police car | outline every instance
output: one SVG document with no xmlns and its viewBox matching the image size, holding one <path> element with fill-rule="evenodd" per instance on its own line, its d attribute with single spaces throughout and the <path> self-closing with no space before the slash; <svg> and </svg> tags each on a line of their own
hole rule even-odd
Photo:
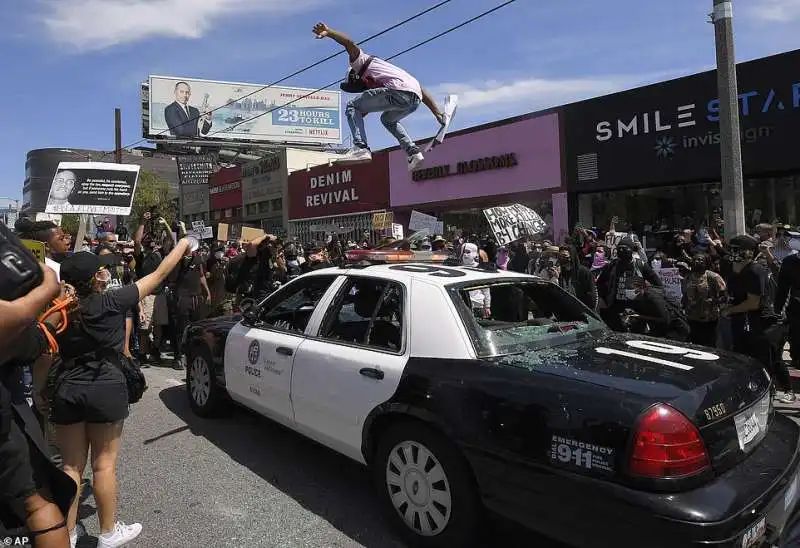
<svg viewBox="0 0 800 548">
<path fill-rule="evenodd" d="M 797 424 L 772 410 L 770 378 L 756 362 L 736 354 L 611 332 L 595 314 L 557 286 L 532 276 L 479 268 L 410 263 L 321 269 L 298 277 L 238 318 L 214 319 L 193 324 L 187 333 L 187 393 L 194 412 L 209 417 L 236 402 L 371 467 L 381 506 L 415 545 L 451 547 L 471 544 L 484 520 L 483 511 L 493 510 L 557 540 L 574 546 L 619 547 L 754 546 L 777 540 L 798 498 L 799 433 Z M 488 302 L 488 316 L 472 304 Z"/>
</svg>

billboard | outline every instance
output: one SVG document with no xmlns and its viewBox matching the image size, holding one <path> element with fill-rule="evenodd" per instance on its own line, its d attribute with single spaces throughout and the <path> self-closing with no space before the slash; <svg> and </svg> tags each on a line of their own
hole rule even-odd
<svg viewBox="0 0 800 548">
<path fill-rule="evenodd" d="M 259 85 L 172 77 L 150 76 L 148 109 L 143 111 L 145 138 L 199 141 L 207 139 L 220 140 L 299 143 L 321 145 L 342 143 L 342 125 L 340 91 L 314 91 L 307 88 L 267 87 Z"/>
<path fill-rule="evenodd" d="M 52 183 L 45 211 L 51 214 L 91 214 L 128 216 L 130 212 L 141 166 L 133 164 L 119 164 L 100 162 L 60 162 Z"/>
<path fill-rule="evenodd" d="M 720 179 L 720 103 L 718 99 L 716 70 L 564 106 L 565 150 L 568 191 L 591 192 L 695 181 L 715 181 Z M 796 72 L 800 62 L 800 49 L 737 65 L 742 158 L 744 174 L 800 170 L 800 156 L 796 151 L 800 135 L 800 75 Z"/>
</svg>

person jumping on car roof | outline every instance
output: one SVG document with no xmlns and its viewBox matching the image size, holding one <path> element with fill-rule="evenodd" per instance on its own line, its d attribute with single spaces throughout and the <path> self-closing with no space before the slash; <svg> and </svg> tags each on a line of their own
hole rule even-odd
<svg viewBox="0 0 800 548">
<path fill-rule="evenodd" d="M 348 152 L 346 159 L 350 161 L 369 161 L 372 157 L 367 141 L 363 117 L 370 112 L 382 112 L 381 121 L 386 128 L 398 141 L 407 154 L 409 172 L 416 169 L 424 162 L 424 157 L 420 149 L 410 137 L 399 121 L 415 111 L 422 102 L 429 108 L 440 124 L 445 125 L 445 115 L 440 111 L 433 98 L 420 84 L 418 80 L 402 69 L 386 61 L 367 55 L 347 35 L 329 28 L 324 22 L 315 24 L 313 31 L 318 39 L 329 37 L 344 47 L 349 55 L 350 70 L 347 83 L 342 85 L 343 91 L 361 94 L 347 103 L 346 114 L 352 135 L 353 149 Z"/>
</svg>

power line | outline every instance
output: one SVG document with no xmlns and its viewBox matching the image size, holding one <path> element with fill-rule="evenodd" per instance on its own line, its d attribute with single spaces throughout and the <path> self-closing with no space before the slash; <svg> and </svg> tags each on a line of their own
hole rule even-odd
<svg viewBox="0 0 800 548">
<path fill-rule="evenodd" d="M 508 0 L 503 3 L 479 14 L 457 25 L 439 33 L 400 52 L 386 58 L 387 61 L 394 59 L 468 25 L 501 9 L 517 1 L 515 0 Z M 286 103 L 272 108 L 255 116 L 240 121 L 232 125 L 210 134 L 208 137 L 215 135 L 219 133 L 228 131 L 242 124 L 256 119 L 280 109 L 284 108 L 312 95 L 344 81 L 344 78 L 342 78 L 309 92 Z"/>
<path fill-rule="evenodd" d="M 254 95 L 318 66 L 345 53 L 344 49 L 339 51 L 309 65 L 275 81 L 238 98 L 208 111 L 210 113 L 228 106 L 247 97 Z M 381 36 L 429 13 L 452 1 L 453 0 L 442 0 L 442 1 L 426 9 L 360 41 L 356 44 L 361 45 Z M 129 148 L 143 142 L 147 142 L 148 138 L 143 138 L 121 148 Z M 201 115 L 190 119 L 185 123 L 196 122 L 203 116 Z M 168 129 L 155 134 L 154 136 L 162 135 L 171 131 Z M 104 156 L 111 153 L 107 152 Z"/>
</svg>

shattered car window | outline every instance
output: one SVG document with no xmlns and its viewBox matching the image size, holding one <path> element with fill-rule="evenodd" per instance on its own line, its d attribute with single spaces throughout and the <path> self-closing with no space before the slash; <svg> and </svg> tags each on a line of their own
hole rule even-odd
<svg viewBox="0 0 800 548">
<path fill-rule="evenodd" d="M 539 280 L 499 280 L 481 284 L 460 284 L 452 286 L 449 291 L 472 339 L 479 357 L 500 356 L 543 349 L 573 342 L 580 337 L 601 335 L 606 329 L 605 325 L 596 314 L 556 285 Z"/>
</svg>

